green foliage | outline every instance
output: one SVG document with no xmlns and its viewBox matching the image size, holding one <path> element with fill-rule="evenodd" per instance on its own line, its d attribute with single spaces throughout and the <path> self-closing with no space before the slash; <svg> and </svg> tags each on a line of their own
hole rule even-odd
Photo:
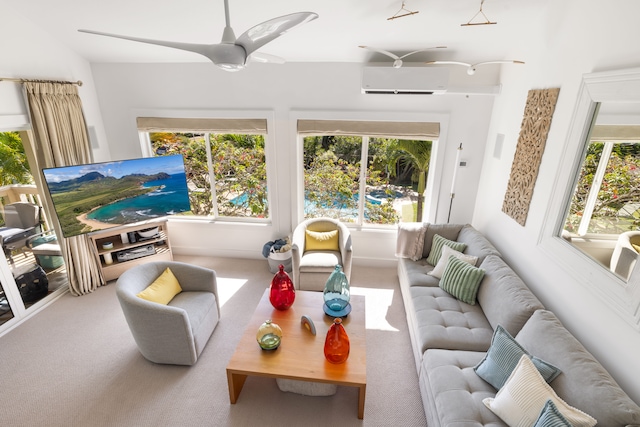
<svg viewBox="0 0 640 427">
<path fill-rule="evenodd" d="M 589 227 L 588 232 L 593 233 L 605 233 L 618 234 L 624 231 L 637 229 L 640 225 L 640 212 L 636 210 L 629 212 L 623 209 L 640 203 L 640 144 L 632 143 L 626 144 L 615 144 L 605 172 Z M 571 232 L 577 232 L 587 201 L 604 147 L 603 143 L 598 142 L 590 144 L 571 203 L 569 215 L 565 224 L 565 229 Z"/>
<path fill-rule="evenodd" d="M 210 147 L 213 172 L 216 183 L 215 190 L 219 215 L 235 217 L 267 217 L 269 213 L 266 183 L 266 163 L 264 139 L 263 135 L 224 135 L 210 134 Z M 205 134 L 157 133 L 150 133 L 153 151 L 160 155 L 182 154 L 184 159 L 190 191 L 191 212 L 195 215 L 207 216 L 213 214 L 213 204 L 205 138 Z"/>
<path fill-rule="evenodd" d="M 0 132 L 0 186 L 15 184 L 33 184 L 33 180 L 25 153 L 21 138 L 17 132 Z"/>
</svg>

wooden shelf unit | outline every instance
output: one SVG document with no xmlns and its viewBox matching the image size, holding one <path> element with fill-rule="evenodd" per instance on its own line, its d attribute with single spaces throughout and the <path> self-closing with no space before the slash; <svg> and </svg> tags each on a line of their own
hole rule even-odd
<svg viewBox="0 0 640 427">
<path fill-rule="evenodd" d="M 167 220 L 149 222 L 144 224 L 119 227 L 105 230 L 96 231 L 89 234 L 92 244 L 93 251 L 104 277 L 105 281 L 117 279 L 122 273 L 133 266 L 152 261 L 169 261 L 173 260 L 172 252 L 169 239 L 168 230 L 168 224 Z M 154 245 L 155 253 L 138 258 L 124 261 L 118 261 L 117 256 L 118 252 L 126 250 L 134 250 L 150 244 Z M 139 240 L 134 243 L 122 243 L 121 234 L 135 232 L 148 229 L 154 227 L 158 227 L 158 235 L 151 238 Z M 109 249 L 104 249 L 103 244 L 112 243 L 113 247 Z M 105 257 L 111 256 L 112 260 L 111 264 L 105 263 Z"/>
</svg>

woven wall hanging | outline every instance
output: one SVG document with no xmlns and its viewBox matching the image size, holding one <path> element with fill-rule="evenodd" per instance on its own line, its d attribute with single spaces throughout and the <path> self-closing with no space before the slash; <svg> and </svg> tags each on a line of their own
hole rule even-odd
<svg viewBox="0 0 640 427">
<path fill-rule="evenodd" d="M 552 119 L 553 114 L 559 93 L 560 88 L 529 90 L 519 137 L 513 162 L 509 181 L 503 203 L 502 211 L 511 217 L 521 225 L 525 225 L 533 192 Z"/>
</svg>

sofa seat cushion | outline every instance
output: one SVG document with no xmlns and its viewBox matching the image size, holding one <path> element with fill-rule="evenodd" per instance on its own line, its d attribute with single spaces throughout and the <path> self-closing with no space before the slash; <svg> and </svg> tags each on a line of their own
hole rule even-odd
<svg viewBox="0 0 640 427">
<path fill-rule="evenodd" d="M 440 279 L 428 274 L 435 267 L 427 263 L 425 258 L 415 261 L 408 259 L 400 258 L 402 259 L 398 259 L 398 269 L 400 280 L 410 286 L 415 287 L 415 286 L 438 287 Z"/>
<path fill-rule="evenodd" d="M 512 336 L 516 335 L 536 310 L 545 309 L 542 304 L 509 266 L 500 258 L 494 255 L 489 255 L 485 259 L 479 267 L 485 270 L 485 276 L 478 292 L 477 299 L 491 325 L 494 330 L 500 325 Z"/>
<path fill-rule="evenodd" d="M 440 288 L 415 286 L 410 288 L 411 298 L 415 312 L 415 318 L 417 326 L 417 340 L 422 352 L 428 349 L 443 349 L 458 350 L 487 351 L 490 345 L 493 334 L 493 330 L 483 313 L 481 308 L 477 305 L 470 305 L 458 300 Z"/>
<path fill-rule="evenodd" d="M 501 419 L 488 409 L 483 403 L 483 399 L 495 397 L 496 390 L 479 377 L 472 368 L 482 360 L 484 353 L 480 352 L 441 350 L 429 350 L 424 354 L 420 376 L 420 383 L 421 391 L 427 395 L 425 405 L 429 426 L 505 426 Z"/>
<path fill-rule="evenodd" d="M 325 272 L 327 271 L 332 272 L 337 264 L 342 264 L 341 259 L 341 255 L 339 251 L 308 251 L 301 257 L 300 264 L 300 272 Z"/>
<path fill-rule="evenodd" d="M 562 324 L 551 311 L 540 310 L 535 312 L 515 338 L 529 352 L 560 368 L 563 372 L 550 384 L 559 397 L 570 405 L 586 412 L 597 420 L 600 426 L 617 426 L 640 425 L 640 409 L 620 387 L 606 370 Z"/>
</svg>

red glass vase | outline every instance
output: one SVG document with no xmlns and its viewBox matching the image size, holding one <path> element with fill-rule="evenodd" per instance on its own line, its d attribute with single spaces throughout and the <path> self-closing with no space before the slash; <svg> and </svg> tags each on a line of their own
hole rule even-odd
<svg viewBox="0 0 640 427">
<path fill-rule="evenodd" d="M 284 270 L 284 265 L 279 265 L 279 271 L 274 276 L 271 282 L 269 298 L 272 305 L 278 310 L 287 310 L 294 303 L 295 297 L 295 291 L 293 283 L 290 277 Z"/>
<path fill-rule="evenodd" d="M 333 324 L 328 331 L 325 342 L 324 349 L 325 358 L 330 362 L 336 364 L 344 363 L 348 358 L 350 350 L 350 344 L 348 336 L 342 324 L 342 318 L 335 318 Z"/>
</svg>

